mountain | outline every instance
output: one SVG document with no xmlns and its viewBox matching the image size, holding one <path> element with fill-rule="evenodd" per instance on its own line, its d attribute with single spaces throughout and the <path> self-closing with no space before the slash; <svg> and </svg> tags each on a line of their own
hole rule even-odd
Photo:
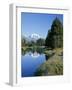
<svg viewBox="0 0 72 90">
<path fill-rule="evenodd" d="M 30 37 L 29 35 L 29 39 L 31 39 L 31 41 L 35 41 L 39 39 L 40 37 L 40 35 L 35 33 L 33 33 Z"/>
<path fill-rule="evenodd" d="M 39 34 L 34 33 L 29 36 L 25 35 L 26 36 L 23 36 L 27 42 L 31 42 L 31 41 L 35 42 L 40 38 L 41 38 Z"/>
</svg>

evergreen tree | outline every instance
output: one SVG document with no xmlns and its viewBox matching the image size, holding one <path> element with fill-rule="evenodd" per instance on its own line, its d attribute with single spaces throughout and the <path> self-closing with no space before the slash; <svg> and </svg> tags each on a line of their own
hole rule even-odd
<svg viewBox="0 0 72 90">
<path fill-rule="evenodd" d="M 56 17 L 52 24 L 51 28 L 52 29 L 48 31 L 48 34 L 45 41 L 45 45 L 48 47 L 53 48 L 63 47 L 63 26 L 59 19 L 57 18 Z"/>
<path fill-rule="evenodd" d="M 45 40 L 41 38 L 37 40 L 36 44 L 39 46 L 44 46 L 45 44 Z"/>
</svg>

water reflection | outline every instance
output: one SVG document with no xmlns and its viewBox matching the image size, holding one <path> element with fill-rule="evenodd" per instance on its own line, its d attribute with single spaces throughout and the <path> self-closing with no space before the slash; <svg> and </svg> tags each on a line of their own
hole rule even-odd
<svg viewBox="0 0 72 90">
<path fill-rule="evenodd" d="M 21 56 L 21 76 L 24 77 L 29 77 L 34 76 L 34 74 L 36 71 L 39 66 L 40 68 L 40 65 L 44 63 L 45 61 L 46 63 L 46 58 L 45 54 L 40 54 L 36 52 L 35 53 L 29 52 L 30 53 L 26 53 L 26 54 Z M 34 56 L 32 56 L 33 54 Z M 36 54 L 37 55 L 35 55 L 35 54 Z"/>
<path fill-rule="evenodd" d="M 21 63 L 21 76 L 24 77 L 29 77 L 34 76 L 36 71 L 40 66 L 41 64 L 45 63 L 48 59 L 48 55 L 44 54 L 44 49 L 40 47 L 36 47 L 32 48 L 33 47 L 30 47 L 26 48 L 26 50 L 22 48 L 21 52 L 22 50 Z"/>
</svg>

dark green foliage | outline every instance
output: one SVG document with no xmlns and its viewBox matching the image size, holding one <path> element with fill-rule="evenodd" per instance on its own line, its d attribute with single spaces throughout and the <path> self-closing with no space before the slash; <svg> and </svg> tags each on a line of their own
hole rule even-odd
<svg viewBox="0 0 72 90">
<path fill-rule="evenodd" d="M 45 44 L 45 40 L 41 38 L 37 40 L 36 44 L 39 46 L 44 46 Z"/>
<path fill-rule="evenodd" d="M 51 28 L 52 29 L 48 31 L 48 34 L 45 41 L 45 45 L 48 47 L 55 48 L 63 47 L 63 26 L 59 19 L 57 17 L 53 22 Z"/>
<path fill-rule="evenodd" d="M 33 41 L 31 41 L 27 43 L 27 47 L 28 45 L 30 47 L 35 45 L 35 42 Z"/>
</svg>

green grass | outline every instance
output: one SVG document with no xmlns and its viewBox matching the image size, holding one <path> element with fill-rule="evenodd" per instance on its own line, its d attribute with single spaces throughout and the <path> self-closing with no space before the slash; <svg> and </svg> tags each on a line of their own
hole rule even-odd
<svg viewBox="0 0 72 90">
<path fill-rule="evenodd" d="M 62 60 L 51 60 L 53 61 L 49 60 L 48 61 L 40 66 L 35 73 L 35 76 L 45 76 L 58 75 L 63 75 L 63 64 Z"/>
</svg>

